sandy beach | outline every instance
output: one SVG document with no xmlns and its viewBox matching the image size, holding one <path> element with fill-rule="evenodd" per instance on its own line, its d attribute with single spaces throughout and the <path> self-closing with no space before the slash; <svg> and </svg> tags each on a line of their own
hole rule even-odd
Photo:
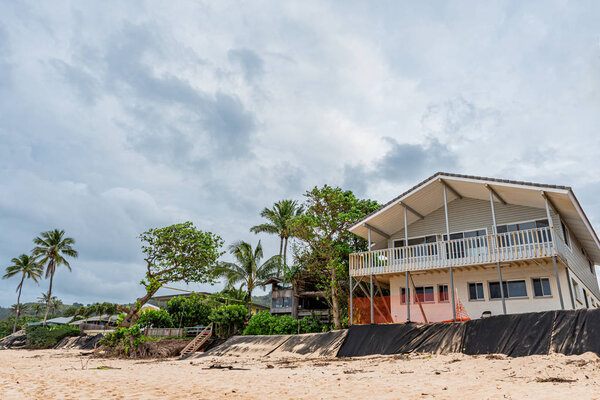
<svg viewBox="0 0 600 400">
<path fill-rule="evenodd" d="M 567 356 L 559 355 L 507 358 L 503 356 L 469 356 L 461 354 L 439 355 L 379 356 L 351 359 L 324 358 L 320 359 L 278 359 L 243 357 L 205 357 L 185 361 L 100 359 L 81 355 L 81 351 L 42 350 L 38 351 L 16 350 L 0 350 L 0 398 L 5 399 L 160 399 L 374 399 L 405 399 L 426 398 L 449 399 L 564 399 L 567 395 L 581 399 L 600 399 L 600 361 L 596 355 Z M 539 382 L 558 378 L 569 382 Z"/>
</svg>

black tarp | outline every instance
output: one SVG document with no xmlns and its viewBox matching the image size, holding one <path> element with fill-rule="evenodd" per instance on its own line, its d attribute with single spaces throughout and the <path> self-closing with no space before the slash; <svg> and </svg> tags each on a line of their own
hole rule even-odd
<svg viewBox="0 0 600 400">
<path fill-rule="evenodd" d="M 463 352 L 470 355 L 499 353 L 514 357 L 548 353 L 554 317 L 554 311 L 548 312 L 502 315 L 467 322 L 463 342 Z"/>
<path fill-rule="evenodd" d="M 464 323 L 439 323 L 437 324 L 400 324 L 378 325 L 355 325 L 350 327 L 347 336 L 338 353 L 338 357 L 344 357 L 363 356 L 375 354 L 399 354 L 411 352 L 422 352 L 441 353 L 456 352 L 460 351 L 464 327 Z"/>
<path fill-rule="evenodd" d="M 568 355 L 578 355 L 587 352 L 593 352 L 600 355 L 600 309 L 584 309 L 580 310 L 557 311 L 552 334 L 552 349 L 554 352 L 561 353 Z"/>
</svg>

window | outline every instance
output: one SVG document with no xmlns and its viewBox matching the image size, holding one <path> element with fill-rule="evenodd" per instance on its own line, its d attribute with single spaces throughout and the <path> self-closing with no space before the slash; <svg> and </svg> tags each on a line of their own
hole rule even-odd
<svg viewBox="0 0 600 400">
<path fill-rule="evenodd" d="M 461 258 L 465 257 L 465 241 L 454 241 L 458 239 L 467 239 L 471 238 L 469 247 L 473 248 L 476 247 L 487 247 L 487 242 L 483 238 L 488 232 L 484 229 L 470 231 L 460 232 L 450 234 L 450 240 L 451 242 L 446 244 L 446 258 Z M 442 237 L 445 242 L 448 237 L 445 233 Z M 482 239 L 476 239 L 480 237 Z"/>
<path fill-rule="evenodd" d="M 469 299 L 472 300 L 484 300 L 484 298 L 483 283 L 469 283 Z"/>
<path fill-rule="evenodd" d="M 497 234 L 503 234 L 513 232 L 528 231 L 518 235 L 505 235 L 501 236 L 501 245 L 504 246 L 519 245 L 531 243 L 548 242 L 551 240 L 550 234 L 547 230 L 539 231 L 532 231 L 535 229 L 545 228 L 549 226 L 547 218 L 539 220 L 501 225 L 497 225 Z"/>
<path fill-rule="evenodd" d="M 438 285 L 438 302 L 448 302 L 449 300 L 448 285 Z"/>
<path fill-rule="evenodd" d="M 278 298 L 274 298 L 272 301 L 272 307 L 274 308 L 291 307 L 292 305 L 292 298 L 290 297 L 280 297 Z"/>
<path fill-rule="evenodd" d="M 401 304 L 406 304 L 406 288 L 401 288 L 401 298 L 400 300 Z"/>
<path fill-rule="evenodd" d="M 570 242 L 569 231 L 565 223 L 561 220 L 562 234 L 563 232 L 564 241 L 567 247 L 570 248 L 571 248 Z"/>
<path fill-rule="evenodd" d="M 594 276 L 595 274 L 595 268 L 593 262 L 589 259 L 588 258 L 589 269 L 590 267 L 590 271 Z"/>
<path fill-rule="evenodd" d="M 434 298 L 434 287 L 432 286 L 426 286 L 424 287 L 416 287 L 415 290 L 416 295 L 416 299 L 422 303 L 432 303 L 435 301 Z"/>
<path fill-rule="evenodd" d="M 426 236 L 408 239 L 408 246 L 415 246 L 423 244 L 433 244 L 437 242 L 437 235 L 430 235 Z M 414 248 L 413 252 L 409 253 L 411 256 L 413 255 L 417 257 L 422 256 L 429 255 L 433 255 L 437 254 L 437 246 L 421 246 Z M 401 239 L 399 240 L 394 240 L 394 248 L 405 247 L 405 240 Z"/>
<path fill-rule="evenodd" d="M 524 280 L 515 280 L 513 281 L 503 281 L 503 286 L 504 294 L 505 298 L 520 298 L 527 297 L 526 285 Z M 500 299 L 501 295 L 499 282 L 489 282 L 490 299 Z"/>
<path fill-rule="evenodd" d="M 551 292 L 549 280 L 548 278 L 533 278 L 532 281 L 534 293 L 534 297 L 547 297 L 551 296 Z"/>
</svg>

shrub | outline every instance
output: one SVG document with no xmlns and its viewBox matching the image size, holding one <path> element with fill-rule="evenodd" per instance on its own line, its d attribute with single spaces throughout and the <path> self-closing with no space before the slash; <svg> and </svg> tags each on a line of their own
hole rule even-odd
<svg viewBox="0 0 600 400">
<path fill-rule="evenodd" d="M 242 328 L 247 316 L 247 308 L 242 305 L 225 305 L 211 311 L 209 318 L 215 325 L 218 336 L 223 337 L 228 337 L 237 333 Z"/>
<path fill-rule="evenodd" d="M 208 325 L 210 322 L 209 316 L 211 312 L 211 308 L 206 303 L 206 299 L 201 295 L 195 293 L 186 298 L 181 296 L 172 298 L 167 304 L 166 310 L 171 317 L 175 326 L 185 326 Z"/>
<path fill-rule="evenodd" d="M 66 337 L 79 336 L 80 332 L 79 328 L 67 325 L 61 325 L 57 326 L 48 327 L 38 326 L 28 326 L 26 329 L 26 339 L 27 347 L 31 349 L 45 349 L 54 347 L 59 341 Z"/>
<path fill-rule="evenodd" d="M 152 340 L 150 337 L 143 335 L 139 324 L 135 324 L 128 328 L 124 327 L 120 327 L 111 333 L 107 334 L 100 342 L 100 345 L 116 349 L 117 354 L 122 353 L 125 355 L 133 354 L 134 356 L 139 345 L 147 341 Z"/>
<path fill-rule="evenodd" d="M 173 321 L 171 315 L 167 311 L 163 310 L 147 310 L 142 312 L 137 322 L 140 326 L 160 328 L 170 328 L 174 326 Z"/>
<path fill-rule="evenodd" d="M 250 319 L 247 326 L 244 331 L 243 335 L 269 335 L 273 333 L 271 333 L 272 327 L 275 323 L 276 317 L 272 316 L 269 311 L 262 311 L 258 313 L 253 315 Z"/>
<path fill-rule="evenodd" d="M 294 334 L 298 333 L 298 329 L 299 321 L 288 315 L 284 315 L 279 317 L 275 318 L 275 322 L 271 329 L 271 333 L 276 335 L 281 334 Z"/>
<path fill-rule="evenodd" d="M 328 330 L 328 326 L 321 323 L 317 315 L 313 315 L 297 320 L 287 315 L 279 317 L 273 316 L 267 311 L 263 311 L 253 315 L 244 331 L 244 335 L 267 335 L 284 334 L 311 333 L 322 332 Z"/>
</svg>

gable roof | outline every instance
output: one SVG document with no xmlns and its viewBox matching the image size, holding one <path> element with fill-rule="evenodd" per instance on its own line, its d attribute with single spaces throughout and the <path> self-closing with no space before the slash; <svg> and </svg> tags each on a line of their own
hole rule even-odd
<svg viewBox="0 0 600 400">
<path fill-rule="evenodd" d="M 447 191 L 448 203 L 460 197 L 472 198 L 490 201 L 488 186 L 492 188 L 499 196 L 509 204 L 528 206 L 538 208 L 545 208 L 545 201 L 541 191 L 548 197 L 555 210 L 563 219 L 585 249 L 587 254 L 595 263 L 600 264 L 600 241 L 598 237 L 570 187 L 511 180 L 439 172 L 421 182 L 355 223 L 349 230 L 366 239 L 368 230 L 367 225 L 371 227 L 372 235 L 384 238 L 404 228 L 404 209 L 403 204 L 420 214 L 426 215 L 443 206 L 443 190 L 444 184 L 453 189 Z M 407 224 L 415 222 L 419 217 L 409 211 L 407 215 Z"/>
</svg>

